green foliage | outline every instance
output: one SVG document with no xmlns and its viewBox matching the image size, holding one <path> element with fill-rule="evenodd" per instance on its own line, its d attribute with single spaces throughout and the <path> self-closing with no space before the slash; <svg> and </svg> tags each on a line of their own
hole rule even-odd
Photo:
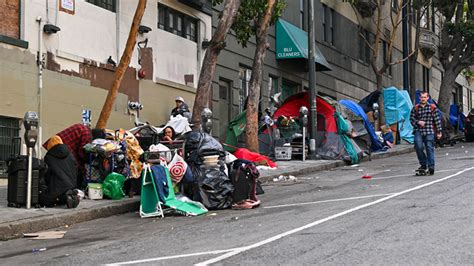
<svg viewBox="0 0 474 266">
<path fill-rule="evenodd" d="M 462 74 L 467 78 L 474 78 L 474 70 L 466 69 L 462 71 Z"/>
<path fill-rule="evenodd" d="M 243 47 L 246 47 L 248 41 L 251 37 L 256 35 L 256 31 L 258 26 L 258 22 L 262 19 L 264 15 L 268 5 L 268 0 L 242 0 L 241 4 L 238 11 L 237 15 L 232 26 L 232 30 L 235 32 L 237 40 Z M 276 0 L 273 11 L 271 20 L 269 25 L 273 25 L 280 16 L 281 16 L 286 4 L 284 0 Z"/>
<path fill-rule="evenodd" d="M 464 40 L 467 42 L 474 40 L 474 23 L 471 21 L 464 21 L 466 22 L 461 22 L 456 24 L 451 22 L 447 22 L 446 25 L 449 34 L 452 35 L 459 33 L 463 36 Z"/>
</svg>

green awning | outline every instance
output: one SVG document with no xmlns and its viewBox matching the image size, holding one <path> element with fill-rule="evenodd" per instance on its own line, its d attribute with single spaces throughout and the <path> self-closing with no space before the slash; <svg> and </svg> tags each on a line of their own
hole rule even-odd
<svg viewBox="0 0 474 266">
<path fill-rule="evenodd" d="M 308 58 L 308 33 L 292 24 L 280 18 L 276 23 L 276 59 L 285 59 Z M 324 71 L 331 70 L 329 64 L 317 46 L 316 45 L 315 53 L 316 71 Z"/>
</svg>

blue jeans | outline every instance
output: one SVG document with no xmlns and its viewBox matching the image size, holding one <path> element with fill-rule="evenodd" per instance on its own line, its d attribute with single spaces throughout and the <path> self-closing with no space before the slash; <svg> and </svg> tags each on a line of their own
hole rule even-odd
<svg viewBox="0 0 474 266">
<path fill-rule="evenodd" d="M 423 136 L 420 132 L 416 131 L 415 133 L 414 140 L 414 144 L 418 159 L 419 162 L 421 166 L 428 166 L 428 168 L 430 168 L 434 169 L 435 164 L 434 149 L 435 141 L 435 137 L 433 134 L 429 134 L 425 136 Z M 425 152 L 425 148 L 426 150 L 426 155 Z"/>
</svg>

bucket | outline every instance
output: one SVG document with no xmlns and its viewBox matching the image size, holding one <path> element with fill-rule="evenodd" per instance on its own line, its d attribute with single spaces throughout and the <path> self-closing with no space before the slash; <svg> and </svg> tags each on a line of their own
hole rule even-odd
<svg viewBox="0 0 474 266">
<path fill-rule="evenodd" d="M 219 155 L 211 155 L 209 156 L 204 156 L 203 159 L 203 163 L 207 166 L 217 166 L 219 159 L 218 161 Z"/>
<path fill-rule="evenodd" d="M 103 199 L 103 195 L 102 184 L 98 183 L 89 183 L 88 186 L 88 197 L 93 200 Z"/>
</svg>

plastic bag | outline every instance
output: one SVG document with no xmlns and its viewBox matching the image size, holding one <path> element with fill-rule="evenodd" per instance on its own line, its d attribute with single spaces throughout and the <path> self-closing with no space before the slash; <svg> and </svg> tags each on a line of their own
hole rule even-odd
<svg viewBox="0 0 474 266">
<path fill-rule="evenodd" d="M 188 167 L 187 163 L 185 161 L 180 155 L 176 154 L 175 154 L 173 158 L 169 164 L 168 165 L 169 170 L 171 178 L 175 183 L 179 183 L 185 174 Z"/>
<path fill-rule="evenodd" d="M 122 188 L 124 184 L 125 178 L 123 175 L 113 172 L 106 176 L 106 177 L 103 183 L 102 184 L 103 194 L 108 197 L 115 200 L 120 199 L 122 199 L 125 195 L 122 189 Z"/>
</svg>

